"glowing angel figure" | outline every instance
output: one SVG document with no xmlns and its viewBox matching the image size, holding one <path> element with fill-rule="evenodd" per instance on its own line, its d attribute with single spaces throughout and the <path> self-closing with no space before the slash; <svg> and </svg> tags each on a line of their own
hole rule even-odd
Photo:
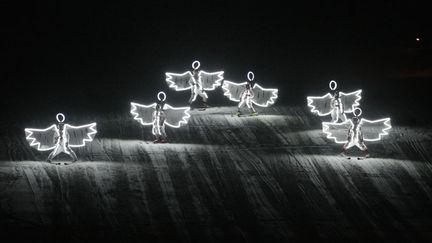
<svg viewBox="0 0 432 243">
<path fill-rule="evenodd" d="M 307 101 L 312 113 L 314 113 L 320 116 L 324 116 L 331 115 L 331 122 L 337 122 L 340 120 L 343 122 L 347 120 L 345 113 L 352 113 L 357 106 L 359 106 L 359 102 L 361 98 L 361 94 L 362 90 L 358 90 L 350 93 L 341 92 L 337 90 L 337 85 L 336 81 L 332 80 L 329 85 L 331 92 L 323 96 L 308 96 Z"/>
<path fill-rule="evenodd" d="M 182 73 L 166 73 L 166 82 L 168 83 L 169 87 L 178 91 L 191 90 L 191 94 L 190 98 L 188 102 L 190 104 L 195 101 L 198 95 L 202 98 L 203 103 L 204 107 L 208 107 L 207 102 L 208 96 L 205 91 L 210 91 L 221 85 L 221 81 L 223 80 L 223 76 L 224 72 L 220 71 L 211 73 L 203 71 L 198 71 L 200 65 L 200 61 L 193 61 L 192 66 L 193 70 Z"/>
<path fill-rule="evenodd" d="M 189 113 L 190 109 L 189 107 L 173 107 L 165 103 L 166 98 L 166 94 L 164 92 L 160 92 L 157 94 L 158 102 L 148 105 L 144 105 L 132 102 L 131 103 L 131 113 L 135 120 L 139 121 L 143 126 L 152 125 L 152 133 L 156 138 L 155 143 L 165 143 L 167 139 L 167 136 L 165 132 L 165 124 L 171 127 L 178 128 L 182 125 L 186 125 L 190 117 Z"/>
<path fill-rule="evenodd" d="M 257 84 L 258 83 L 253 84 L 254 76 L 254 72 L 248 72 L 247 76 L 248 80 L 247 82 L 237 83 L 225 80 L 221 88 L 224 90 L 224 95 L 228 97 L 231 101 L 239 102 L 237 115 L 240 116 L 242 107 L 247 106 L 250 110 L 252 115 L 258 115 L 252 104 L 263 107 L 267 107 L 275 102 L 278 96 L 278 89 L 270 89 L 264 88 Z"/>
<path fill-rule="evenodd" d="M 377 141 L 381 140 L 384 135 L 388 135 L 388 131 L 391 129 L 390 118 L 386 118 L 375 120 L 368 120 L 360 117 L 362 113 L 361 108 L 356 108 L 353 113 L 355 113 L 353 117 L 341 123 L 331 122 L 323 122 L 323 131 L 329 139 L 333 140 L 337 143 L 344 144 L 343 151 L 340 155 L 345 155 L 345 152 L 350 148 L 354 146 L 358 147 L 360 150 L 364 151 L 366 159 L 369 155 L 368 150 L 364 142 L 367 141 Z"/>
<path fill-rule="evenodd" d="M 92 123 L 80 126 L 74 126 L 64 123 L 66 117 L 61 113 L 57 113 L 56 118 L 59 124 L 54 124 L 45 129 L 39 129 L 27 128 L 25 129 L 26 137 L 30 145 L 40 151 L 52 151 L 49 155 L 47 161 L 50 162 L 60 153 L 64 153 L 68 155 L 72 158 L 73 162 L 77 161 L 77 157 L 75 153 L 71 148 L 85 146 L 87 142 L 91 142 L 97 132 L 96 127 L 96 123 Z"/>
</svg>

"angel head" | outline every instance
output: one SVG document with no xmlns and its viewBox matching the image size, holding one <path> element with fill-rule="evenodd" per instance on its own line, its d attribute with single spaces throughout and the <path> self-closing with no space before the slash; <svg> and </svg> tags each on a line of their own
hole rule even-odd
<svg viewBox="0 0 432 243">
<path fill-rule="evenodd" d="M 157 95 L 158 103 L 157 101 L 155 109 L 158 111 L 159 111 L 163 110 L 166 98 L 166 94 L 164 92 L 160 91 Z"/>
<path fill-rule="evenodd" d="M 246 83 L 245 88 L 249 90 L 250 88 L 251 90 L 253 86 L 254 74 L 253 72 L 249 71 L 247 75 L 247 79 L 248 79 Z"/>
<path fill-rule="evenodd" d="M 56 119 L 58 123 L 57 128 L 61 131 L 63 130 L 64 126 L 65 117 L 64 114 L 60 113 L 59 112 L 56 116 Z"/>
<path fill-rule="evenodd" d="M 352 120 L 352 121 L 354 125 L 357 125 L 360 121 L 360 117 L 362 113 L 362 110 L 359 108 L 355 108 L 353 112 L 354 117 L 353 115 Z"/>
<path fill-rule="evenodd" d="M 332 79 L 329 83 L 329 87 L 331 91 L 330 92 L 332 96 L 336 99 L 339 99 L 340 98 L 340 94 L 338 90 L 337 89 L 337 82 L 333 80 Z"/>
</svg>

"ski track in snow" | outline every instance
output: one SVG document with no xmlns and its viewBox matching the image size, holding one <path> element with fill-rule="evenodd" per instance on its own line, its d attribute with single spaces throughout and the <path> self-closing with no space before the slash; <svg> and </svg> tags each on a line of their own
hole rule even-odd
<svg viewBox="0 0 432 243">
<path fill-rule="evenodd" d="M 39 153 L 27 145 L 23 134 L 2 137 L 0 169 L 0 228 L 32 233 L 44 239 L 146 239 L 150 241 L 201 242 L 250 242 L 300 240 L 366 240 L 370 239 L 406 241 L 424 241 L 432 236 L 430 228 L 432 224 L 432 167 L 431 162 L 432 130 L 394 126 L 389 135 L 381 142 L 367 143 L 373 158 L 358 161 L 355 156 L 350 160 L 337 156 L 341 146 L 331 143 L 321 132 L 319 119 L 302 108 L 276 107 L 265 109 L 256 117 L 231 117 L 232 108 L 222 107 L 199 111 L 194 110 L 189 124 L 179 129 L 166 128 L 170 144 L 151 144 L 150 127 L 143 127 L 126 116 L 98 121 L 98 133 L 95 140 L 85 148 L 75 149 L 80 161 L 72 165 L 58 166 L 43 162 L 48 153 Z"/>
</svg>

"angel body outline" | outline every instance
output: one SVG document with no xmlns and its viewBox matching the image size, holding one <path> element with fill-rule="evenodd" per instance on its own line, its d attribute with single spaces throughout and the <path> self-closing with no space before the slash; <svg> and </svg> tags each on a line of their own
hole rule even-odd
<svg viewBox="0 0 432 243">
<path fill-rule="evenodd" d="M 165 130 L 165 125 L 175 128 L 178 128 L 183 125 L 187 124 L 190 117 L 189 110 L 190 112 L 190 107 L 174 107 L 166 103 L 165 102 L 166 98 L 166 94 L 163 92 L 158 92 L 157 97 L 158 101 L 149 105 L 143 105 L 135 102 L 131 102 L 131 108 L 130 112 L 133 116 L 133 118 L 145 126 L 152 126 L 152 133 L 155 137 L 154 143 L 167 143 L 167 136 Z"/>
<path fill-rule="evenodd" d="M 326 135 L 328 139 L 330 139 L 339 144 L 343 144 L 341 155 L 345 156 L 348 149 L 356 147 L 365 153 L 364 157 L 367 158 L 370 156 L 368 149 L 364 141 L 377 141 L 381 140 L 383 136 L 388 135 L 388 131 L 391 129 L 390 118 L 385 118 L 374 120 L 369 120 L 361 117 L 362 111 L 360 108 L 356 108 L 353 112 L 354 116 L 341 123 L 333 122 L 323 122 L 323 131 Z"/>
<path fill-rule="evenodd" d="M 307 96 L 307 102 L 309 109 L 310 107 L 311 112 L 319 116 L 331 116 L 331 122 L 337 122 L 339 121 L 344 122 L 347 120 L 346 113 L 352 113 L 356 107 L 358 107 L 360 104 L 362 89 L 347 93 L 342 92 L 337 89 L 337 82 L 333 80 L 329 81 L 330 92 L 322 96 Z"/>
<path fill-rule="evenodd" d="M 72 162 L 76 162 L 78 159 L 75 153 L 72 149 L 74 147 L 81 147 L 85 146 L 87 142 L 93 141 L 94 137 L 97 132 L 96 127 L 96 123 L 92 123 L 80 126 L 73 126 L 64 122 L 65 118 L 64 114 L 58 113 L 56 116 L 57 124 L 54 124 L 45 129 L 25 128 L 26 138 L 31 147 L 35 147 L 39 151 L 48 151 L 52 150 L 46 161 L 51 163 L 55 157 L 62 153 L 66 154 L 72 158 Z"/>
<path fill-rule="evenodd" d="M 183 73 L 174 73 L 166 72 L 166 81 L 171 89 L 178 91 L 190 90 L 191 94 L 187 104 L 191 105 L 195 101 L 198 96 L 200 96 L 202 100 L 204 108 L 208 108 L 207 102 L 208 96 L 206 91 L 210 91 L 214 90 L 219 86 L 220 86 L 223 79 L 224 71 L 211 72 L 207 72 L 199 69 L 201 65 L 199 61 L 195 60 L 192 64 L 192 71 L 187 71 Z"/>
<path fill-rule="evenodd" d="M 261 87 L 258 83 L 254 82 L 254 72 L 249 71 L 247 75 L 247 81 L 241 83 L 237 83 L 226 80 L 224 80 L 222 87 L 225 96 L 232 101 L 238 102 L 236 115 L 241 116 L 242 114 L 241 109 L 246 106 L 251 111 L 251 115 L 256 115 L 258 114 L 254 108 L 254 104 L 261 107 L 267 107 L 273 104 L 278 97 L 278 89 L 270 89 Z"/>
</svg>

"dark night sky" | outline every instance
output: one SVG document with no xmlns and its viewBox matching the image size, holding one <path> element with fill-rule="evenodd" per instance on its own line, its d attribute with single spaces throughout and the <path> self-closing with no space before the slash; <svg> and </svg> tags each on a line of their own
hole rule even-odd
<svg viewBox="0 0 432 243">
<path fill-rule="evenodd" d="M 3 99 L 7 104 L 14 103 L 14 113 L 27 110 L 27 104 L 31 101 L 35 110 L 60 109 L 82 110 L 84 106 L 90 109 L 117 109 L 126 105 L 130 100 L 143 101 L 152 101 L 156 92 L 167 89 L 164 79 L 164 71 L 181 72 L 189 68 L 193 59 L 200 59 L 203 68 L 210 71 L 225 70 L 227 79 L 238 81 L 244 79 L 246 72 L 253 69 L 259 82 L 270 87 L 279 87 L 283 97 L 279 102 L 303 102 L 306 91 L 327 89 L 327 82 L 331 79 L 341 80 L 347 88 L 356 87 L 367 88 L 379 80 L 401 78 L 402 70 L 431 70 L 430 55 L 431 22 L 425 6 L 409 1 L 402 3 L 383 1 L 379 3 L 358 2 L 289 4 L 285 6 L 269 2 L 236 4 L 216 1 L 178 4 L 141 1 L 121 1 L 121 4 L 69 3 L 39 3 L 31 5 L 2 3 L 1 25 L 3 69 L 1 73 Z M 417 35 L 423 39 L 419 44 L 414 41 Z"/>
</svg>

